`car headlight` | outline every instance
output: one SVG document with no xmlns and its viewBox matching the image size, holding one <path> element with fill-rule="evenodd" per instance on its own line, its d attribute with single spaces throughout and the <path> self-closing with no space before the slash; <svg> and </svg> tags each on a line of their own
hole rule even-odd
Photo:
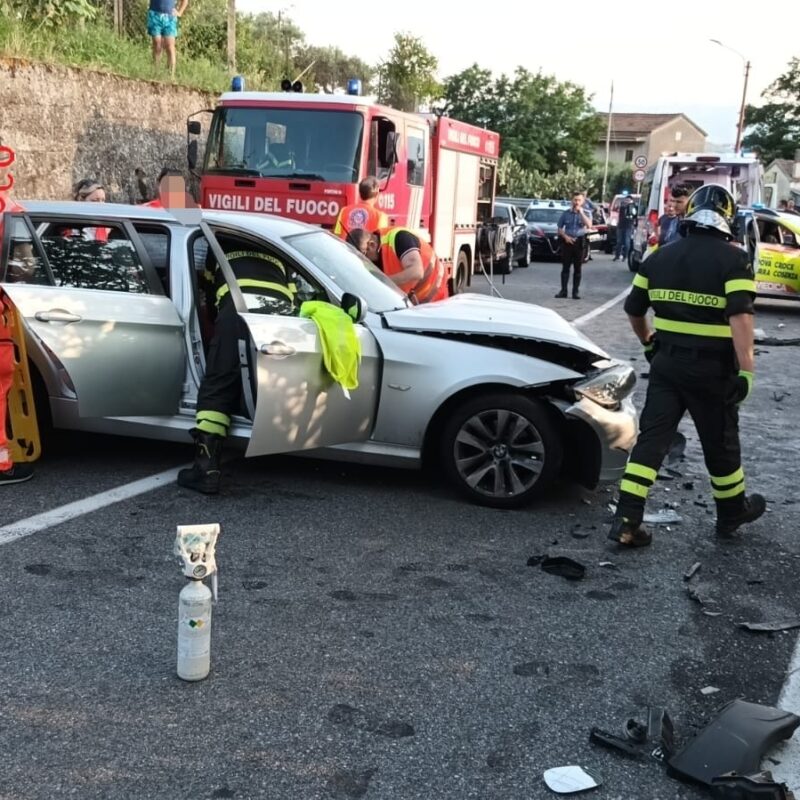
<svg viewBox="0 0 800 800">
<path fill-rule="evenodd" d="M 589 379 L 574 384 L 572 388 L 577 396 L 588 398 L 605 408 L 614 409 L 618 407 L 621 401 L 631 393 L 636 383 L 636 377 L 634 369 L 630 365 L 619 363 L 615 363 L 610 366 L 603 368 Z"/>
</svg>

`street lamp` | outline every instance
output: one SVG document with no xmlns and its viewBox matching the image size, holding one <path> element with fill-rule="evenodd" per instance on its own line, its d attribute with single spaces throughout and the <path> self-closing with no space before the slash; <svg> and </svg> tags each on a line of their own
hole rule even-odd
<svg viewBox="0 0 800 800">
<path fill-rule="evenodd" d="M 729 50 L 739 56 L 742 60 L 745 67 L 743 92 L 738 122 L 735 148 L 735 152 L 739 152 L 743 133 L 747 91 L 749 75 L 751 64 L 740 52 L 724 44 L 719 40 L 711 38 L 710 41 L 717 44 L 725 49 Z"/>
</svg>

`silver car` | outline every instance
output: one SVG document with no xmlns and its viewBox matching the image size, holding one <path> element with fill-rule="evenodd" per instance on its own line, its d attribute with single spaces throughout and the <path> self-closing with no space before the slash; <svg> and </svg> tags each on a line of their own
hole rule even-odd
<svg viewBox="0 0 800 800">
<path fill-rule="evenodd" d="M 636 434 L 636 415 L 629 396 L 636 378 L 630 366 L 616 361 L 551 309 L 467 293 L 422 307 L 411 305 L 404 294 L 353 249 L 322 229 L 282 218 L 196 210 L 176 211 L 107 204 L 28 202 L 24 212 L 6 214 L 0 265 L 3 287 L 23 316 L 38 413 L 59 428 L 189 442 L 215 307 L 201 287 L 210 252 L 215 254 L 248 335 L 241 343 L 243 403 L 230 435 L 246 444 L 246 456 L 294 452 L 381 465 L 417 467 L 430 462 L 465 495 L 478 503 L 500 507 L 521 506 L 540 494 L 562 473 L 587 485 L 619 477 Z M 247 308 L 217 238 L 237 248 L 256 248 L 288 265 L 299 299 L 341 304 L 344 295 L 356 295 L 364 310 L 355 326 L 363 351 L 357 389 L 347 393 L 325 373 L 316 323 L 285 307 Z"/>
</svg>

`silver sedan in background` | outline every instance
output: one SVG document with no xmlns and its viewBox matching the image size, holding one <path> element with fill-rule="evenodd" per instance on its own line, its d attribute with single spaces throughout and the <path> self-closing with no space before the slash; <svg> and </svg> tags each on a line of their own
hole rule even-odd
<svg viewBox="0 0 800 800">
<path fill-rule="evenodd" d="M 0 262 L 2 285 L 23 317 L 38 414 L 54 427 L 188 442 L 213 325 L 214 304 L 204 291 L 202 277 L 212 262 L 220 266 L 244 326 L 241 344 L 243 403 L 230 434 L 245 445 L 248 457 L 287 452 L 384 465 L 418 467 L 430 461 L 465 497 L 488 506 L 513 507 L 527 504 L 562 474 L 589 486 L 620 477 L 636 434 L 636 415 L 629 396 L 636 378 L 631 366 L 616 361 L 554 311 L 533 305 L 469 294 L 418 307 L 352 248 L 320 228 L 277 217 L 199 211 L 183 212 L 108 204 L 26 202 L 23 211 L 5 214 Z M 316 323 L 297 314 L 297 304 L 249 309 L 223 254 L 233 249 L 258 250 L 283 262 L 299 299 L 341 304 L 358 297 L 362 311 L 355 327 L 362 349 L 358 388 L 347 393 L 325 373 Z"/>
</svg>

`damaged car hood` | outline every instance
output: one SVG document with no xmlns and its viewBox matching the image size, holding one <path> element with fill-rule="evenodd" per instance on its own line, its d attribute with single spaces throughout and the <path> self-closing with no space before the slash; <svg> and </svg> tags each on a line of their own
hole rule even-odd
<svg viewBox="0 0 800 800">
<path fill-rule="evenodd" d="M 392 329 L 412 332 L 431 333 L 475 334 L 481 336 L 501 336 L 545 342 L 571 347 L 605 358 L 609 355 L 566 320 L 554 311 L 537 305 L 474 294 L 459 294 L 446 300 L 389 312 L 383 315 L 387 325 Z"/>
</svg>

